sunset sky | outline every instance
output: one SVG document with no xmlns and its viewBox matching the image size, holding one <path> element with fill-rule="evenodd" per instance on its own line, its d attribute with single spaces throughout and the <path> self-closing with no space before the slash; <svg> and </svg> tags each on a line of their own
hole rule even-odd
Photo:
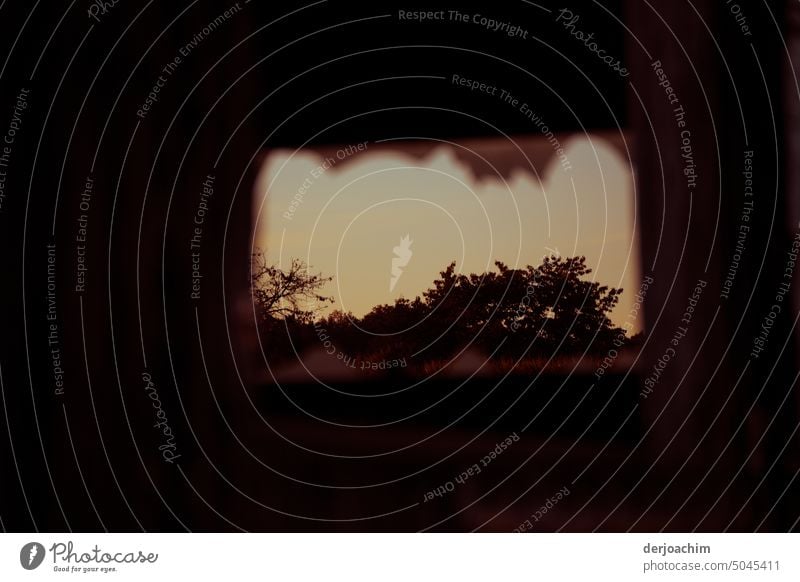
<svg viewBox="0 0 800 582">
<path fill-rule="evenodd" d="M 391 303 L 400 296 L 411 298 L 421 294 L 453 259 L 458 270 L 469 273 L 493 269 L 496 259 L 513 266 L 538 265 L 544 256 L 558 251 L 562 256 L 585 255 L 599 282 L 626 289 L 612 318 L 622 325 L 637 289 L 639 273 L 632 174 L 620 135 L 557 135 L 570 164 L 566 169 L 551 145 L 544 137 L 468 140 L 452 144 L 437 142 L 387 142 L 343 149 L 348 146 L 309 150 L 272 150 L 266 158 L 257 185 L 255 247 L 266 250 L 269 262 L 286 265 L 293 256 L 303 259 L 315 271 L 334 278 L 324 292 L 335 297 L 334 307 L 361 316 L 377 304 Z M 411 240 L 409 260 L 391 291 L 393 250 L 407 234 Z M 641 329 L 643 321 L 634 321 L 634 330 Z"/>
</svg>

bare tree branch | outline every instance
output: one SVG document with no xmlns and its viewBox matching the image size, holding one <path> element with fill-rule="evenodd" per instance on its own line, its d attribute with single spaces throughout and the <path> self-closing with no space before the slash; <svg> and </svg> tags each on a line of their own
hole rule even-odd
<svg viewBox="0 0 800 582">
<path fill-rule="evenodd" d="M 333 277 L 324 277 L 320 274 L 310 274 L 307 265 L 299 259 L 293 257 L 287 270 L 268 264 L 264 253 L 258 250 L 252 254 L 251 271 L 251 292 L 260 316 L 264 320 L 291 318 L 303 321 L 309 320 L 328 303 L 333 303 L 333 298 L 320 294 L 320 289 Z"/>
</svg>

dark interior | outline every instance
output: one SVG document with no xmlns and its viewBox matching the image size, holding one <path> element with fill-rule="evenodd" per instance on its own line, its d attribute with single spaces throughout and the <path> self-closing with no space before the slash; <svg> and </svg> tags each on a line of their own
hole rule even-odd
<svg viewBox="0 0 800 582">
<path fill-rule="evenodd" d="M 561 4 L 514 2 L 458 9 L 524 25 L 530 39 L 512 38 L 471 23 L 399 23 L 395 3 L 363 7 L 335 0 L 295 7 L 252 0 L 194 48 L 171 75 L 146 117 L 136 116 L 166 63 L 229 6 L 201 0 L 145 6 L 121 2 L 96 22 L 62 2 L 31 14 L 22 2 L 3 9 L 0 44 L 11 57 L 4 68 L 1 110 L 9 120 L 20 88 L 30 88 L 30 109 L 17 139 L 0 217 L 0 251 L 4 265 L 2 354 L 0 360 L 2 485 L 0 515 L 4 530 L 83 531 L 513 531 L 556 491 L 568 486 L 571 495 L 534 525 L 540 531 L 784 531 L 797 529 L 799 505 L 797 289 L 792 287 L 760 356 L 748 357 L 779 286 L 800 213 L 796 164 L 798 143 L 795 83 L 781 35 L 797 39 L 798 17 L 790 2 L 744 3 L 754 35 L 747 38 L 719 1 L 655 2 L 657 13 L 645 2 L 568 2 L 610 54 L 622 56 L 631 76 L 622 78 L 553 23 Z M 248 291 L 254 180 L 265 151 L 278 147 L 329 146 L 387 139 L 452 139 L 531 135 L 533 125 L 511 106 L 451 83 L 453 73 L 494 83 L 535 102 L 554 132 L 624 131 L 632 137 L 643 272 L 655 281 L 645 303 L 648 337 L 634 366 L 593 384 L 589 374 L 442 379 L 378 405 L 310 385 L 275 386 L 264 383 Z M 758 191 L 747 246 L 730 297 L 718 297 L 738 238 L 744 150 L 754 150 Z M 708 282 L 703 304 L 653 395 L 641 398 L 642 381 L 670 343 L 697 280 Z M 686 112 L 700 186 L 689 193 L 674 112 L 652 70 L 656 58 L 663 64 Z M 214 194 L 202 237 L 204 274 L 201 299 L 191 300 L 189 245 L 199 193 L 207 176 L 214 175 Z M 160 456 L 144 374 L 153 380 L 178 442 L 179 460 L 166 464 Z M 427 494 L 472 466 L 513 433 L 521 439 L 450 494 L 428 501 Z M 48 245 L 55 245 L 57 344 L 48 344 Z M 81 214 L 89 214 L 85 289 L 76 291 L 77 227 Z M 362 396 L 384 391 L 394 380 L 339 386 Z M 64 390 L 54 389 L 52 345 L 60 348 Z M 79 206 L 89 177 L 93 184 L 90 211 Z M 10 52 L 17 35 L 31 50 Z"/>
</svg>

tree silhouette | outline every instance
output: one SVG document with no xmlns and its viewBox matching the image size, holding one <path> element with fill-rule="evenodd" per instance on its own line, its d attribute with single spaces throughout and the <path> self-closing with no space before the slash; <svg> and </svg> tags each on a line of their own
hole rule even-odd
<svg viewBox="0 0 800 582">
<path fill-rule="evenodd" d="M 293 258 L 287 270 L 268 264 L 263 252 L 257 251 L 252 254 L 251 271 L 251 291 L 260 320 L 269 322 L 279 319 L 289 319 L 304 323 L 310 322 L 326 303 L 332 303 L 334 299 L 320 294 L 320 289 L 333 278 L 307 272 L 309 268 L 299 259 Z"/>
<path fill-rule="evenodd" d="M 611 322 L 609 314 L 618 302 L 622 289 L 610 288 L 587 278 L 592 272 L 583 256 L 568 258 L 552 256 L 545 258 L 540 266 L 513 270 L 500 261 L 495 263 L 496 270 L 479 274 L 458 274 L 455 262 L 447 266 L 429 289 L 413 301 L 402 299 L 391 305 L 379 305 L 363 318 L 364 325 L 371 331 L 382 333 L 407 327 L 413 322 L 422 322 L 414 331 L 416 341 L 410 341 L 418 348 L 433 344 L 440 344 L 430 348 L 434 358 L 446 355 L 467 344 L 492 351 L 502 342 L 502 355 L 517 355 L 530 350 L 535 354 L 590 352 L 598 353 L 609 349 L 614 337 L 622 331 Z"/>
<path fill-rule="evenodd" d="M 436 360 L 450 357 L 468 345 L 501 356 L 538 358 L 583 353 L 598 355 L 606 353 L 625 332 L 614 325 L 609 316 L 623 291 L 591 280 L 591 270 L 582 256 L 568 258 L 549 256 L 538 266 L 513 269 L 499 261 L 489 272 L 465 274 L 457 272 L 455 262 L 450 263 L 421 295 L 413 299 L 399 298 L 393 304 L 377 305 L 362 318 L 338 310 L 313 322 L 318 309 L 332 299 L 320 295 L 320 288 L 332 279 L 309 274 L 303 262 L 293 260 L 288 272 L 268 266 L 259 253 L 253 272 L 253 295 L 266 323 L 261 328 L 272 334 L 273 345 L 279 347 L 288 342 L 299 349 L 316 344 L 321 330 L 334 340 L 338 350 L 366 360 L 407 356 L 413 353 L 423 360 Z M 280 320 L 285 324 L 277 327 L 270 324 Z"/>
</svg>

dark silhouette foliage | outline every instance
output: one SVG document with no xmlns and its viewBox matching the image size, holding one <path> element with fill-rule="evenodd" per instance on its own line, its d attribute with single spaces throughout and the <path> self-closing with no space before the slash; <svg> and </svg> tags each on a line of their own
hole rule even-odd
<svg viewBox="0 0 800 582">
<path fill-rule="evenodd" d="M 297 354 L 317 343 L 322 332 L 335 341 L 338 350 L 366 359 L 387 358 L 414 355 L 423 360 L 446 359 L 468 346 L 499 357 L 545 357 L 582 354 L 600 355 L 609 350 L 615 338 L 625 332 L 610 321 L 609 314 L 618 302 L 622 290 L 604 285 L 590 279 L 591 271 L 583 256 L 569 258 L 549 256 L 538 266 L 513 269 L 497 261 L 494 270 L 483 273 L 462 274 L 457 272 L 455 262 L 449 264 L 421 297 L 397 299 L 393 304 L 378 305 L 361 318 L 337 310 L 314 321 L 315 311 L 303 307 L 310 299 L 323 304 L 331 299 L 318 294 L 327 280 L 319 275 L 308 275 L 303 264 L 295 261 L 288 272 L 263 265 L 254 271 L 253 297 L 264 322 L 282 322 L 277 332 L 274 325 L 261 328 L 274 343 L 291 342 Z"/>
</svg>

